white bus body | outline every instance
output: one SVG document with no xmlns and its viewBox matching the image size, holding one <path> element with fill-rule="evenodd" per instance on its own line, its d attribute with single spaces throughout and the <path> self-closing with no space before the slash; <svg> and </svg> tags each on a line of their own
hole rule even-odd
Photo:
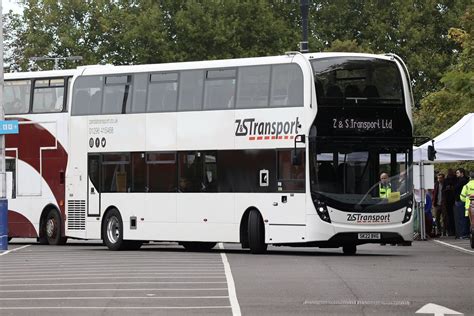
<svg viewBox="0 0 474 316">
<path fill-rule="evenodd" d="M 80 75 L 74 78 L 71 97 L 70 142 L 66 180 L 67 210 L 66 236 L 85 239 L 103 239 L 110 249 L 138 248 L 143 241 L 178 241 L 188 248 L 210 248 L 217 242 L 236 242 L 256 253 L 265 251 L 267 244 L 310 245 L 325 247 L 344 247 L 345 252 L 355 252 L 355 245 L 367 242 L 406 242 L 412 239 L 413 231 L 409 206 L 359 215 L 357 209 L 342 211 L 325 201 L 322 213 L 317 210 L 313 174 L 319 155 L 311 154 L 315 119 L 319 110 L 315 80 L 311 62 L 338 57 L 376 60 L 396 65 L 404 94 L 404 111 L 411 108 L 410 88 L 403 65 L 391 56 L 355 54 L 308 54 L 290 53 L 284 56 L 153 65 L 85 67 Z M 326 213 L 331 220 L 323 220 Z"/>
</svg>

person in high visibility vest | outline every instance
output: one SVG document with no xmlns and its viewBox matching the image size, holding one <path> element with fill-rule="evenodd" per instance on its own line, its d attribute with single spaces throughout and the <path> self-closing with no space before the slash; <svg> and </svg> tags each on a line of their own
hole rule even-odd
<svg viewBox="0 0 474 316">
<path fill-rule="evenodd" d="M 470 171 L 470 180 L 463 188 L 461 193 L 460 198 L 461 201 L 465 202 L 465 217 L 469 217 L 470 197 L 472 195 L 474 195 L 474 171 Z M 472 218 L 470 218 L 472 224 Z"/>
<path fill-rule="evenodd" d="M 380 176 L 379 191 L 379 197 L 388 199 L 389 198 L 392 191 L 390 182 L 389 181 L 389 176 L 387 173 L 383 172 Z"/>
</svg>

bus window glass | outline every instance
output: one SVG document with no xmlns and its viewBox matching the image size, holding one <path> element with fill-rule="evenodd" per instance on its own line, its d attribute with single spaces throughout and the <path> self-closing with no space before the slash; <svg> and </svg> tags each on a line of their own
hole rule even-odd
<svg viewBox="0 0 474 316">
<path fill-rule="evenodd" d="M 312 190 L 318 194 L 321 199 L 326 199 L 336 203 L 338 208 L 350 210 L 356 205 L 366 209 L 372 205 L 384 210 L 397 209 L 396 202 L 405 197 L 407 193 L 411 192 L 412 184 L 404 181 L 412 177 L 407 177 L 411 171 L 409 160 L 410 148 L 388 148 L 381 147 L 375 149 L 366 144 L 346 144 L 344 152 L 338 151 L 334 144 L 319 142 L 318 147 L 318 152 L 311 162 L 311 178 Z M 390 197 L 381 197 L 379 192 L 380 176 L 383 172 L 388 174 L 391 192 L 399 192 Z"/>
<path fill-rule="evenodd" d="M 180 192 L 201 192 L 203 188 L 203 175 L 202 152 L 180 152 L 178 156 L 179 158 L 179 182 L 178 184 Z"/>
<path fill-rule="evenodd" d="M 217 192 L 218 187 L 217 184 L 217 157 L 216 152 L 204 152 L 204 173 L 203 186 L 202 191 L 207 192 Z"/>
<path fill-rule="evenodd" d="M 37 113 L 52 112 L 60 112 L 63 110 L 64 100 L 64 79 L 60 78 L 54 79 L 37 80 L 34 82 L 33 105 L 33 112 Z"/>
<path fill-rule="evenodd" d="M 359 104 L 397 106 L 403 106 L 403 89 L 400 72 L 395 62 L 386 60 L 349 57 L 335 57 L 310 61 L 315 74 L 315 78 L 318 104 L 322 106 L 327 106 Z"/>
<path fill-rule="evenodd" d="M 303 76 L 301 70 L 297 64 L 285 64 L 281 65 L 275 65 L 272 70 L 271 93 L 271 99 L 270 106 L 275 107 L 298 106 L 303 106 Z"/>
<path fill-rule="evenodd" d="M 31 80 L 13 80 L 11 81 L 4 81 L 4 108 L 5 114 L 23 114 L 29 112 L 30 97 L 31 87 Z"/>
<path fill-rule="evenodd" d="M 95 188 L 95 190 L 99 190 L 101 189 L 99 185 L 100 183 L 100 155 L 94 154 L 90 154 L 88 157 L 88 172 L 89 178 Z"/>
<path fill-rule="evenodd" d="M 106 77 L 106 84 L 104 88 L 104 98 L 102 108 L 102 114 L 119 114 L 123 113 L 126 108 L 130 106 L 129 104 L 131 99 L 129 91 L 130 91 L 130 86 L 131 76 L 125 76 L 116 76 Z"/>
<path fill-rule="evenodd" d="M 131 179 L 130 164 L 130 159 L 129 154 L 103 154 L 102 171 L 102 178 L 103 182 L 102 187 L 102 192 L 129 192 L 130 190 Z"/>
<path fill-rule="evenodd" d="M 132 176 L 131 185 L 131 192 L 146 192 L 146 172 L 145 153 L 141 152 L 135 152 L 131 154 L 131 164 L 132 162 L 131 171 L 131 178 Z"/>
<path fill-rule="evenodd" d="M 150 81 L 148 91 L 148 101 L 147 112 L 171 112 L 176 111 L 177 99 L 178 83 L 177 79 L 178 75 L 175 73 L 165 73 L 161 74 L 150 74 Z"/>
<path fill-rule="evenodd" d="M 278 189 L 284 191 L 298 191 L 300 192 L 305 190 L 305 156 L 303 150 L 298 150 L 297 154 L 301 163 L 297 165 L 293 165 L 292 160 L 292 150 L 287 150 L 283 151 L 278 151 Z"/>
<path fill-rule="evenodd" d="M 212 110 L 215 109 L 229 109 L 234 107 L 235 97 L 234 99 L 236 82 L 235 75 L 235 69 L 226 69 L 224 70 L 207 70 L 207 77 L 205 82 L 204 101 L 204 109 Z"/>
<path fill-rule="evenodd" d="M 255 66 L 253 67 L 243 67 L 239 68 L 239 75 L 237 89 L 237 95 L 236 108 L 256 108 L 267 107 L 268 105 L 270 81 L 270 66 Z"/>
<path fill-rule="evenodd" d="M 102 98 L 103 76 L 86 76 L 77 78 L 74 84 L 73 96 L 72 109 L 72 115 L 95 115 L 100 114 Z"/>
<path fill-rule="evenodd" d="M 135 74 L 134 77 L 132 105 L 131 106 L 132 108 L 127 107 L 126 112 L 129 113 L 142 113 L 146 112 L 147 91 L 148 75 L 146 74 Z M 131 103 L 128 101 L 127 105 Z"/>
<path fill-rule="evenodd" d="M 233 150 L 231 151 L 219 151 L 217 166 L 217 173 L 219 176 L 219 192 L 275 192 L 277 185 L 276 167 L 277 163 L 275 150 Z M 269 174 L 269 186 L 260 186 L 259 179 L 261 170 L 267 170 Z"/>
<path fill-rule="evenodd" d="M 202 109 L 202 98 L 203 94 L 204 74 L 202 70 L 197 70 L 195 71 L 184 71 L 180 73 L 179 90 L 179 94 L 178 111 L 194 111 Z"/>
<path fill-rule="evenodd" d="M 177 192 L 177 174 L 176 153 L 169 153 L 163 152 L 161 153 L 147 153 L 146 163 L 147 167 L 147 192 Z"/>
</svg>

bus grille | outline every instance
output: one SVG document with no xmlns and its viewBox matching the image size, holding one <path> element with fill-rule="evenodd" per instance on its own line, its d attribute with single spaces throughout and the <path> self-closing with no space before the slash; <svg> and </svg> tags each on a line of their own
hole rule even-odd
<svg viewBox="0 0 474 316">
<path fill-rule="evenodd" d="M 68 229 L 71 230 L 85 230 L 85 200 L 68 200 L 68 212 L 67 221 Z"/>
</svg>

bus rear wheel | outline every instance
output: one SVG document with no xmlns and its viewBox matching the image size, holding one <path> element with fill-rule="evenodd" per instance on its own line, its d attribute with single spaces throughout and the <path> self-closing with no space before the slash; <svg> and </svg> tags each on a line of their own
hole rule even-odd
<svg viewBox="0 0 474 316">
<path fill-rule="evenodd" d="M 59 213 L 56 209 L 49 210 L 42 226 L 42 231 L 40 239 L 40 243 L 44 244 L 55 245 L 63 245 L 67 242 L 67 238 L 61 235 L 62 228 L 61 230 L 62 222 Z"/>
<path fill-rule="evenodd" d="M 111 250 L 116 251 L 120 250 L 125 249 L 126 245 L 125 241 L 123 239 L 123 222 L 120 214 L 117 209 L 113 209 L 106 213 L 103 224 L 103 240 L 106 246 Z"/>
<path fill-rule="evenodd" d="M 215 242 L 182 242 L 180 243 L 186 250 L 191 251 L 208 251 L 215 247 L 217 243 Z"/>
<path fill-rule="evenodd" d="M 265 230 L 262 215 L 256 210 L 251 210 L 249 214 L 248 221 L 248 243 L 250 250 L 251 254 L 260 254 L 264 253 L 267 249 L 267 245 L 265 242 Z"/>
<path fill-rule="evenodd" d="M 349 245 L 344 245 L 342 248 L 344 256 L 345 255 L 355 255 L 357 250 L 357 248 L 355 244 L 351 244 Z"/>
</svg>

